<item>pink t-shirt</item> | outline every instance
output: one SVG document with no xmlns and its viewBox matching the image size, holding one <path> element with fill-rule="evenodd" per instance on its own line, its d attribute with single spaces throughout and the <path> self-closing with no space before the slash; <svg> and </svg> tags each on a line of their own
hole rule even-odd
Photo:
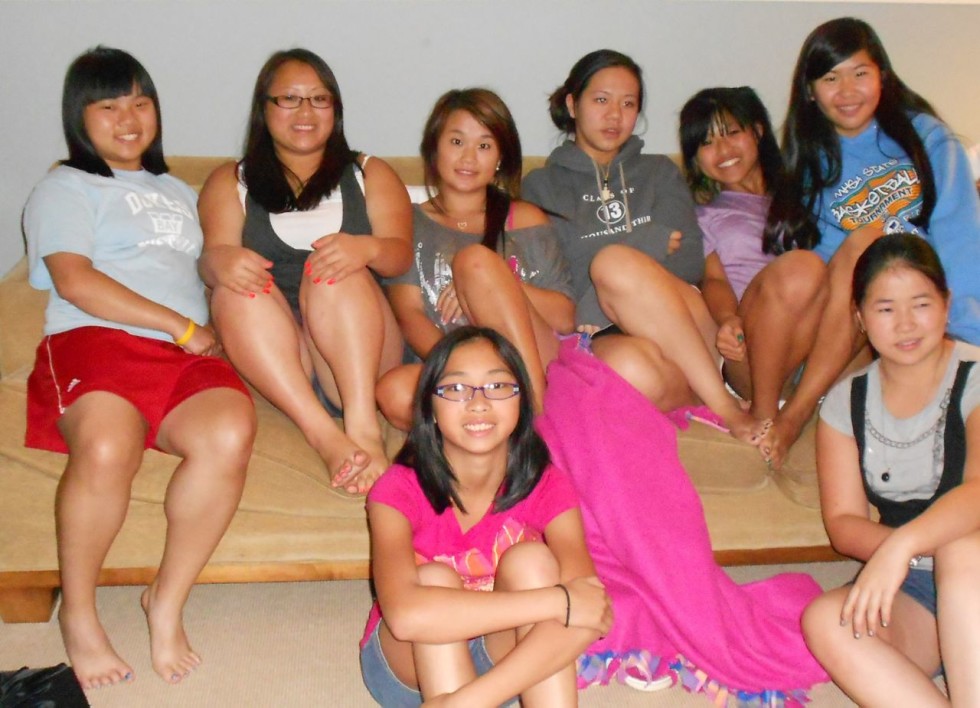
<svg viewBox="0 0 980 708">
<path fill-rule="evenodd" d="M 439 561 L 455 569 L 463 579 L 466 589 L 492 591 L 497 564 L 503 552 L 516 543 L 541 539 L 548 524 L 563 512 L 578 506 L 577 496 L 565 474 L 552 465 L 546 468 L 538 484 L 526 498 L 507 510 L 497 513 L 490 510 L 467 532 L 463 533 L 451 507 L 437 515 L 420 487 L 414 469 L 395 464 L 374 484 L 368 496 L 368 501 L 387 505 L 404 515 L 411 525 L 413 544 L 417 564 Z M 372 608 L 361 644 L 365 643 L 381 618 L 380 607 L 376 602 Z"/>
</svg>

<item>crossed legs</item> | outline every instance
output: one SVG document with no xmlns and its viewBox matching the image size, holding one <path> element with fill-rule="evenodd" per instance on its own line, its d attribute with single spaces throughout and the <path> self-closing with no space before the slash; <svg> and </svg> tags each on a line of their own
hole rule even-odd
<svg viewBox="0 0 980 708">
<path fill-rule="evenodd" d="M 488 653 L 495 663 L 495 667 L 482 676 L 476 676 L 466 641 L 437 645 L 413 644 L 396 640 L 383 624 L 380 636 L 382 649 L 389 664 L 402 682 L 411 686 L 418 685 L 424 698 L 428 701 L 459 692 L 466 691 L 468 705 L 498 705 L 519 694 L 523 706 L 577 706 L 575 659 L 596 637 L 594 632 L 579 628 L 566 628 L 557 622 L 549 620 L 534 625 L 515 628 L 487 635 L 485 640 Z M 502 556 L 495 579 L 495 590 L 511 591 L 550 587 L 560 581 L 558 562 L 543 543 L 525 542 L 511 547 Z M 420 582 L 427 585 L 462 589 L 462 581 L 454 570 L 441 563 L 430 563 L 419 567 Z"/>
<path fill-rule="evenodd" d="M 273 286 L 271 293 L 248 298 L 218 286 L 213 293 L 211 307 L 226 352 L 236 368 L 258 391 L 292 420 L 327 466 L 331 481 L 353 493 L 364 493 L 387 466 L 374 400 L 374 386 L 379 375 L 399 362 L 401 355 L 401 340 L 393 316 L 380 290 L 367 271 L 360 271 L 334 284 L 314 284 L 305 277 L 299 298 L 305 324 L 301 330 L 281 292 Z M 341 431 L 317 398 L 309 382 L 314 371 L 328 397 L 344 410 L 345 431 Z"/>
</svg>

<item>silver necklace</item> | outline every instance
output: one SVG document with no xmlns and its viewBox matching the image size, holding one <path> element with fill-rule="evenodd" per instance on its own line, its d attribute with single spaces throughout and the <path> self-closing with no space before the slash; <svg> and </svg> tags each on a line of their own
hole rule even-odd
<svg viewBox="0 0 980 708">
<path fill-rule="evenodd" d="M 940 405 L 940 414 L 933 425 L 911 441 L 901 441 L 888 438 L 873 425 L 867 406 L 865 408 L 864 422 L 866 431 L 876 440 L 884 445 L 883 456 L 886 470 L 881 474 L 881 480 L 887 483 L 891 477 L 891 467 L 887 460 L 887 448 L 906 450 L 933 436 L 933 477 L 935 478 L 938 464 L 944 459 L 943 438 L 952 389 L 950 386 L 946 391 Z M 882 418 L 884 421 L 884 402 L 882 398 Z"/>
</svg>

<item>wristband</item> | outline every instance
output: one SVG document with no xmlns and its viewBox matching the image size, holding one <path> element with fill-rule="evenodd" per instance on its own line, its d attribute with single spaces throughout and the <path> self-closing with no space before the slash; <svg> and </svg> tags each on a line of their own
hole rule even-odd
<svg viewBox="0 0 980 708">
<path fill-rule="evenodd" d="M 178 338 L 174 340 L 175 345 L 182 347 L 190 341 L 197 327 L 195 322 L 191 319 L 189 320 L 187 328 L 183 334 Z"/>
<path fill-rule="evenodd" d="M 555 587 L 560 588 L 564 593 L 566 600 L 566 615 L 564 625 L 566 628 L 569 627 L 570 617 L 570 594 L 566 586 L 560 583 L 555 585 Z"/>
</svg>

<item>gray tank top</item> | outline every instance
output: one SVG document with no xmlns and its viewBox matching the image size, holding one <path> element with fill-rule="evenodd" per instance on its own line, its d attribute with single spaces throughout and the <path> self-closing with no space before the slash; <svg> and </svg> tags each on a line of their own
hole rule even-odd
<svg viewBox="0 0 980 708">
<path fill-rule="evenodd" d="M 283 242 L 275 232 L 272 226 L 269 213 L 246 192 L 245 205 L 245 221 L 242 237 L 243 245 L 273 262 L 270 271 L 277 286 L 286 298 L 298 320 L 299 316 L 299 293 L 305 262 L 311 251 L 307 249 L 296 249 Z M 368 217 L 365 197 L 355 177 L 355 170 L 362 169 L 353 162 L 344 169 L 339 184 L 343 207 L 341 232 L 353 234 L 372 234 L 371 225 Z"/>
</svg>

